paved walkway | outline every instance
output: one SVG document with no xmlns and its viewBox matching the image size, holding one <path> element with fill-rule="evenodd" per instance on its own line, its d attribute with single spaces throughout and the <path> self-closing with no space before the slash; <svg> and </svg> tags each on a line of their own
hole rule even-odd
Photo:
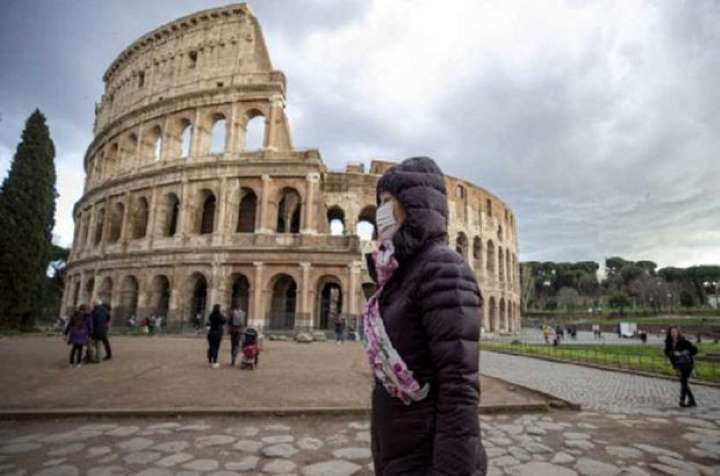
<svg viewBox="0 0 720 476">
<path fill-rule="evenodd" d="M 48 476 L 104 475 L 183 476 L 222 476 L 272 474 L 322 476 L 371 475 L 372 469 L 367 421 L 327 417 L 322 419 L 304 418 L 224 418 L 160 420 L 74 420 L 19 422 L 4 422 L 0 428 L 0 474 Z M 547 414 L 480 416 L 481 425 L 490 463 L 489 475 L 550 476 L 593 476 L 667 474 L 694 476 L 720 474 L 720 414 L 694 418 L 681 417 L 667 418 L 619 415 L 611 417 L 597 413 L 566 411 Z"/>
<path fill-rule="evenodd" d="M 576 365 L 552 362 L 540 359 L 483 351 L 480 360 L 481 372 L 486 375 L 498 378 L 557 396 L 566 400 L 581 404 L 584 408 L 627 413 L 640 413 L 648 415 L 684 414 L 691 413 L 700 414 L 712 409 L 720 409 L 720 388 L 698 385 L 690 386 L 700 406 L 696 409 L 681 409 L 677 407 L 680 389 L 679 382 L 597 369 Z"/>
</svg>

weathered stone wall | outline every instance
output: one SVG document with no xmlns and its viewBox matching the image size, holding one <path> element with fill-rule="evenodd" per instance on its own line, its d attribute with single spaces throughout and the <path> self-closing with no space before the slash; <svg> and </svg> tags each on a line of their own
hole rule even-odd
<svg viewBox="0 0 720 476">
<path fill-rule="evenodd" d="M 170 323 L 189 322 L 197 313 L 206 314 L 216 302 L 226 309 L 234 303 L 247 309 L 253 325 L 260 327 L 309 328 L 328 327 L 335 312 L 358 316 L 372 287 L 361 253 L 371 250 L 374 242 L 361 240 L 357 232 L 360 222 L 374 222 L 376 180 L 393 163 L 374 161 L 367 173 L 362 165 L 350 164 L 344 172 L 328 172 L 317 150 L 293 150 L 285 110 L 285 76 L 272 68 L 258 22 L 245 5 L 235 5 L 190 15 L 147 34 L 121 53 L 105 74 L 106 91 L 98 107 L 95 136 L 85 156 L 86 178 L 85 193 L 73 209 L 76 226 L 63 305 L 68 308 L 100 298 L 110 302 L 117 317 L 165 315 Z M 447 177 L 451 213 L 450 244 L 466 257 L 476 273 L 485 297 L 483 324 L 486 330 L 517 330 L 520 325 L 516 218 L 503 202 L 485 190 L 454 177 Z M 251 119 L 260 120 L 265 129 L 260 150 L 245 150 L 246 127 Z M 332 221 L 343 225 L 332 234 Z"/>
</svg>

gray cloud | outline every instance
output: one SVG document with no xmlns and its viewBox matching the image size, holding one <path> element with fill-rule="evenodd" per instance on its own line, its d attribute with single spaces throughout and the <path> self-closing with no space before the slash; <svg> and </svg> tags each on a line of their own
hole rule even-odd
<svg viewBox="0 0 720 476">
<path fill-rule="evenodd" d="M 469 179 L 497 194 L 514 209 L 519 220 L 521 259 L 561 260 L 600 259 L 610 255 L 653 259 L 667 266 L 719 261 L 720 252 L 720 168 L 717 156 L 720 146 L 720 88 L 720 4 L 709 0 L 683 3 L 647 1 L 545 2 L 480 2 L 457 0 L 442 4 L 426 1 L 381 2 L 312 0 L 304 2 L 265 0 L 250 3 L 261 22 L 275 67 L 285 71 L 289 79 L 288 110 L 296 146 L 319 148 L 330 168 L 343 168 L 346 162 L 424 154 L 435 156 L 447 173 Z M 67 244 L 72 237 L 71 206 L 81 193 L 82 156 L 91 138 L 94 102 L 102 92 L 101 74 L 119 52 L 143 33 L 185 14 L 225 3 L 199 0 L 99 2 L 70 0 L 25 2 L 13 0 L 0 3 L 0 172 L 3 176 L 25 120 L 35 106 L 46 112 L 57 147 L 61 200 L 56 231 Z"/>
</svg>

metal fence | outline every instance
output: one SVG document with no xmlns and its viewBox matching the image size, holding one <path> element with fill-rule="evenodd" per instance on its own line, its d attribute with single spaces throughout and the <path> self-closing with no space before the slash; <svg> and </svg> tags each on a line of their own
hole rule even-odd
<svg viewBox="0 0 720 476">
<path fill-rule="evenodd" d="M 567 346 L 559 346 L 536 344 L 513 343 L 511 344 L 482 341 L 481 350 L 545 357 L 568 362 L 590 364 L 629 370 L 641 371 L 665 375 L 675 375 L 676 371 L 672 367 L 667 358 L 663 356 L 626 352 L 614 352 L 593 348 L 585 348 L 579 345 Z M 700 358 L 696 358 L 693 375 L 696 379 L 714 382 L 720 382 L 720 362 L 704 360 Z"/>
</svg>

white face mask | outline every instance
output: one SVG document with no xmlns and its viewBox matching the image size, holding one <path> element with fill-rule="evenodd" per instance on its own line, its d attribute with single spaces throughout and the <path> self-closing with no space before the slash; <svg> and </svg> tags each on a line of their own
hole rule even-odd
<svg viewBox="0 0 720 476">
<path fill-rule="evenodd" d="M 393 213 L 394 207 L 394 202 L 390 200 L 379 207 L 376 212 L 376 224 L 378 231 L 378 236 L 380 240 L 391 239 L 400 226 L 396 221 Z"/>
</svg>

